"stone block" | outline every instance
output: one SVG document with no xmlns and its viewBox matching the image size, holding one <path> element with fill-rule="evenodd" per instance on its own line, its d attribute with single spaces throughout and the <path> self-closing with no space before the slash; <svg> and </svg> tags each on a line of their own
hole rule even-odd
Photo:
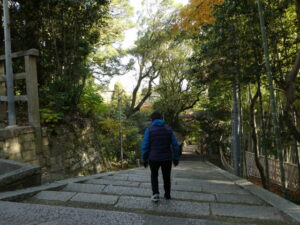
<svg viewBox="0 0 300 225">
<path fill-rule="evenodd" d="M 15 153 L 10 153 L 8 150 L 7 152 L 8 157 L 10 160 L 21 161 L 22 161 L 22 159 L 21 152 Z"/>
<path fill-rule="evenodd" d="M 33 133 L 34 131 L 34 129 L 32 127 L 28 126 L 22 127 L 24 126 L 19 126 L 21 127 L 14 127 L 10 128 L 0 129 L 0 134 L 1 140 L 7 140 L 13 138 L 18 137 L 27 133 Z"/>
<path fill-rule="evenodd" d="M 83 193 L 79 193 L 72 197 L 73 198 L 69 201 L 78 202 L 95 203 L 109 205 L 113 205 L 117 202 L 118 198 L 117 196 L 108 195 L 94 194 Z"/>
<path fill-rule="evenodd" d="M 176 184 L 181 185 L 190 185 L 194 186 L 209 185 L 224 185 L 224 186 L 228 185 L 232 185 L 232 183 L 231 181 L 223 180 L 215 180 L 211 179 L 207 180 L 201 179 L 196 179 L 178 178 L 176 176 Z"/>
<path fill-rule="evenodd" d="M 49 156 L 50 152 L 50 148 L 47 144 L 47 146 L 43 146 L 43 153 Z"/>
<path fill-rule="evenodd" d="M 49 145 L 49 141 L 48 137 L 43 137 L 42 140 L 43 146 L 48 146 Z"/>
<path fill-rule="evenodd" d="M 42 200 L 46 200 L 61 201 L 65 202 L 71 199 L 76 193 L 72 192 L 52 191 L 42 191 L 35 195 L 34 198 Z"/>
<path fill-rule="evenodd" d="M 203 192 L 212 193 L 223 193 L 240 194 L 249 194 L 249 192 L 245 190 L 234 184 L 229 185 L 221 184 L 206 184 L 201 186 Z"/>
<path fill-rule="evenodd" d="M 151 188 L 144 188 L 116 186 L 108 185 L 103 191 L 103 192 L 113 194 L 119 195 L 144 196 L 151 196 L 152 193 Z M 188 200 L 194 201 L 198 201 L 215 202 L 215 197 L 213 194 L 199 193 L 190 192 L 176 191 L 172 191 L 171 194 L 173 199 Z M 163 192 L 163 186 L 160 186 L 160 190 L 162 194 Z"/>
<path fill-rule="evenodd" d="M 128 177 L 128 175 L 117 174 L 112 176 L 107 176 L 103 177 L 103 179 L 112 180 L 118 180 L 127 181 Z"/>
<path fill-rule="evenodd" d="M 99 179 L 91 179 L 93 180 L 89 180 L 85 183 L 92 184 L 98 184 L 109 185 L 131 187 L 138 187 L 139 185 L 139 183 L 137 182 L 121 181 L 115 180 Z"/>
<path fill-rule="evenodd" d="M 118 202 L 115 207 L 117 208 L 134 209 L 139 209 L 151 212 L 166 213 L 177 215 L 179 214 L 197 216 L 210 216 L 209 203 L 187 202 L 183 201 L 171 200 L 173 201 L 166 200 L 162 200 L 156 204 L 152 202 L 149 198 L 135 197 L 129 197 L 121 196 Z"/>
<path fill-rule="evenodd" d="M 217 203 L 218 202 L 226 202 L 231 203 L 248 204 L 257 205 L 261 205 L 265 204 L 264 202 L 255 196 L 254 195 L 234 194 L 216 194 Z"/>
<path fill-rule="evenodd" d="M 101 193 L 105 186 L 106 185 L 102 185 L 86 184 L 76 183 L 73 183 L 69 184 L 62 190 L 65 191 L 79 192 L 90 193 Z"/>
<path fill-rule="evenodd" d="M 4 151 L 0 149 L 0 159 L 7 159 L 8 157 Z"/>
<path fill-rule="evenodd" d="M 150 175 L 148 176 L 130 175 L 128 177 L 128 181 L 144 182 L 151 182 L 151 178 Z M 158 175 L 160 176 L 158 178 L 161 183 L 162 181 L 162 176 Z"/>
<path fill-rule="evenodd" d="M 21 136 L 20 137 L 21 140 L 25 142 L 30 142 L 35 140 L 35 136 L 34 133 L 29 133 L 25 134 Z"/>
<path fill-rule="evenodd" d="M 151 188 L 151 183 L 141 183 L 140 186 L 142 188 Z M 159 185 L 159 189 L 163 189 L 163 184 L 160 183 Z M 177 190 L 179 189 L 175 189 L 173 184 L 171 184 L 171 189 L 173 190 Z"/>
<path fill-rule="evenodd" d="M 202 192 L 202 188 L 198 186 L 182 185 L 174 185 L 173 184 L 172 189 L 180 191 L 195 192 Z"/>
<path fill-rule="evenodd" d="M 39 166 L 40 165 L 41 165 L 39 160 L 37 159 L 30 161 L 27 162 L 30 164 Z"/>
<path fill-rule="evenodd" d="M 278 220 L 282 221 L 284 219 L 283 218 L 280 212 L 276 209 L 272 207 L 256 206 L 239 205 L 235 204 L 227 204 L 211 203 L 211 207 L 212 215 L 217 216 L 235 217 L 240 218 L 262 219 L 263 220 Z"/>
<path fill-rule="evenodd" d="M 185 200 L 200 201 L 211 202 L 215 202 L 215 196 L 213 194 L 199 193 L 188 192 L 180 191 L 172 191 L 171 194 L 172 198 L 176 199 Z"/>
<path fill-rule="evenodd" d="M 151 196 L 152 192 L 150 189 L 139 188 L 133 187 L 128 187 L 116 186 L 108 185 L 103 191 L 103 192 L 112 194 L 121 195 L 125 195 L 142 196 Z"/>
<path fill-rule="evenodd" d="M 23 143 L 23 151 L 37 150 L 36 149 L 36 144 L 32 141 L 27 141 Z"/>
<path fill-rule="evenodd" d="M 32 150 L 30 151 L 26 151 L 22 152 L 22 159 L 26 162 L 32 161 L 36 160 L 37 156 L 36 157 L 36 152 Z"/>
<path fill-rule="evenodd" d="M 21 150 L 21 145 L 18 138 L 14 137 L 16 138 L 7 139 L 9 140 L 6 142 L 8 149 L 9 147 L 9 152 L 12 154 L 20 154 Z"/>
</svg>

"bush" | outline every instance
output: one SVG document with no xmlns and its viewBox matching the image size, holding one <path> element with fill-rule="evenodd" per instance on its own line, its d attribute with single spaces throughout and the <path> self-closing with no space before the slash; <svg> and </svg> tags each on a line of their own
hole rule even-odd
<svg viewBox="0 0 300 225">
<path fill-rule="evenodd" d="M 48 108 L 42 108 L 41 110 L 40 108 L 41 118 L 41 123 L 48 124 L 53 124 L 58 122 L 62 120 L 63 120 L 64 116 L 65 115 L 61 112 L 55 112 L 55 111 Z"/>
<path fill-rule="evenodd" d="M 110 111 L 109 107 L 105 104 L 103 103 L 103 99 L 101 95 L 98 92 L 97 88 L 96 88 L 92 86 L 85 86 L 81 95 L 78 107 L 81 113 L 85 115 L 96 117 L 100 117 L 106 114 Z"/>
</svg>

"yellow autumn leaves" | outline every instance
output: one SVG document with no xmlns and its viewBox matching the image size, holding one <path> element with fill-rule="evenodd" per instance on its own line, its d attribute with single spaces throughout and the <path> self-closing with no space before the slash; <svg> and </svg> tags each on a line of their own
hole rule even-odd
<svg viewBox="0 0 300 225">
<path fill-rule="evenodd" d="M 175 28 L 176 31 L 182 30 L 186 31 L 190 33 L 194 33 L 198 31 L 200 27 L 206 24 L 214 24 L 215 20 L 213 13 L 214 6 L 223 4 L 224 0 L 190 0 L 188 5 L 183 8 L 180 12 L 178 21 L 174 28 Z"/>
</svg>

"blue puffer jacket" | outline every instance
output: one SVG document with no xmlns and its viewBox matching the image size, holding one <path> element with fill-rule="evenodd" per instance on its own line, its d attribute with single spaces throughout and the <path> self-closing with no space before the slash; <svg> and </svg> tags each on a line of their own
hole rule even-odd
<svg viewBox="0 0 300 225">
<path fill-rule="evenodd" d="M 179 146 L 177 142 L 176 138 L 170 127 L 166 126 L 163 120 L 154 120 L 151 125 L 151 126 L 146 129 L 143 140 L 141 150 L 142 157 L 144 161 L 152 160 L 156 161 L 179 160 Z"/>
</svg>

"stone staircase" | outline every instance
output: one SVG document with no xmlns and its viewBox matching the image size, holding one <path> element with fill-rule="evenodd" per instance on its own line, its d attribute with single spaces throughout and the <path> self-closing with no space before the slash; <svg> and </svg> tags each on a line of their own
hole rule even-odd
<svg viewBox="0 0 300 225">
<path fill-rule="evenodd" d="M 194 161 L 181 161 L 179 166 L 172 170 L 172 200 L 161 199 L 158 203 L 151 202 L 150 197 L 152 193 L 151 189 L 149 168 L 140 168 L 129 170 L 99 174 L 66 180 L 30 189 L 0 194 L 0 224 L 7 225 L 23 224 L 30 225 L 36 224 L 40 225 L 89 224 L 132 224 L 136 225 L 145 224 L 153 224 L 220 225 L 242 224 L 271 225 L 292 225 L 299 223 L 300 207 L 257 187 L 246 181 L 232 175 L 207 162 L 192 160 Z M 160 174 L 160 190 L 163 197 L 162 179 Z"/>
</svg>

